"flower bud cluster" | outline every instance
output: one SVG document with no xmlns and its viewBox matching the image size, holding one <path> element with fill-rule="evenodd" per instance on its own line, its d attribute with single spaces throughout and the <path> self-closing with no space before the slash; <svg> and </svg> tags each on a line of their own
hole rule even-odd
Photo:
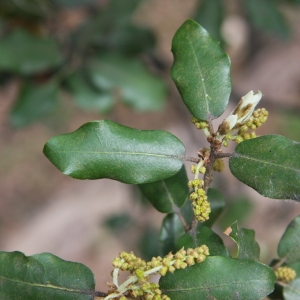
<svg viewBox="0 0 300 300">
<path fill-rule="evenodd" d="M 237 135 L 227 134 L 225 137 L 223 141 L 223 146 L 227 146 L 229 140 L 233 140 L 237 143 L 257 137 L 255 130 L 264 124 L 267 120 L 269 114 L 267 110 L 265 108 L 262 108 L 255 110 L 251 116 L 247 121 L 246 123 L 241 125 L 238 129 Z"/>
<path fill-rule="evenodd" d="M 192 116 L 191 121 L 195 126 L 198 129 L 203 130 L 206 136 L 210 136 L 210 133 L 208 127 L 209 127 L 208 122 L 204 120 L 200 120 L 194 117 L 193 118 Z"/>
<path fill-rule="evenodd" d="M 190 195 L 190 200 L 192 201 L 192 205 L 195 217 L 196 217 L 198 221 L 203 222 L 209 219 L 209 215 L 211 211 L 210 204 L 208 201 L 208 198 L 204 189 L 203 188 L 204 184 L 204 180 L 195 179 L 188 182 L 188 186 L 193 189 L 193 191 Z M 205 173 L 205 168 L 203 170 Z"/>
<path fill-rule="evenodd" d="M 203 121 L 198 119 L 194 117 L 192 117 L 191 120 L 191 122 L 195 125 L 197 129 L 203 129 L 208 128 L 208 124 L 207 121 Z"/>
<path fill-rule="evenodd" d="M 115 270 L 129 271 L 133 276 L 129 277 L 128 284 L 124 283 L 119 287 L 123 286 L 122 291 L 113 291 L 104 299 L 119 299 L 126 300 L 126 296 L 131 297 L 142 297 L 142 299 L 157 300 L 171 300 L 168 296 L 162 294 L 157 283 L 148 282 L 150 275 L 157 274 L 164 276 L 168 272 L 172 273 L 177 269 L 183 269 L 187 267 L 204 261 L 209 254 L 209 248 L 205 245 L 203 245 L 194 249 L 190 248 L 185 251 L 183 248 L 174 254 L 170 253 L 163 258 L 159 256 L 153 258 L 149 263 L 135 256 L 133 252 L 128 253 L 126 252 L 121 252 L 117 258 L 113 261 L 113 265 L 116 269 Z M 115 283 L 117 289 L 118 285 L 119 284 Z"/>
<path fill-rule="evenodd" d="M 280 267 L 274 271 L 278 281 L 283 281 L 281 282 L 287 283 L 295 279 L 296 275 L 296 272 L 292 269 L 288 267 L 284 266 L 282 267 Z"/>
</svg>

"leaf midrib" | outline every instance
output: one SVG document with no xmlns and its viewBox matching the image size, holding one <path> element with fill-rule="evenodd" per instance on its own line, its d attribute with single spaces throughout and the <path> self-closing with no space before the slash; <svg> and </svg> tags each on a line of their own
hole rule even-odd
<svg viewBox="0 0 300 300">
<path fill-rule="evenodd" d="M 296 173 L 300 173 L 300 169 L 296 169 L 292 167 L 288 166 L 289 167 L 272 162 L 261 159 L 256 158 L 242 154 L 238 153 L 236 153 L 231 157 L 239 157 L 244 158 L 249 160 L 253 160 L 253 161 L 265 164 L 288 170 L 295 171 Z"/>
<path fill-rule="evenodd" d="M 92 291 L 85 290 L 75 289 L 63 287 L 57 286 L 50 284 L 43 284 L 33 283 L 22 281 L 1 276 L 0 279 L 6 280 L 7 281 L 31 286 L 36 287 L 47 288 L 64 291 L 66 292 L 82 294 L 91 294 L 95 291 L 91 290 Z"/>
<path fill-rule="evenodd" d="M 138 155 L 151 156 L 158 157 L 171 158 L 177 159 L 182 161 L 185 158 L 182 156 L 162 154 L 149 153 L 141 152 L 133 152 L 115 151 L 106 152 L 96 151 L 79 151 L 69 150 L 65 151 L 61 150 L 57 150 L 59 151 L 55 151 L 55 153 L 74 153 L 93 154 L 98 154 L 113 155 L 117 154 L 124 155 Z"/>
</svg>

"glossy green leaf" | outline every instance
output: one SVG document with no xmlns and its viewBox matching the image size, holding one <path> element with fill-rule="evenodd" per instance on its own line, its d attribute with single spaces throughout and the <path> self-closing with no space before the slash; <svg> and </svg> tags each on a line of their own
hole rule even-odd
<svg viewBox="0 0 300 300">
<path fill-rule="evenodd" d="M 142 193 L 150 202 L 157 210 L 163 213 L 169 213 L 174 212 L 178 210 L 178 208 L 182 207 L 187 199 L 189 190 L 187 184 L 188 180 L 185 167 L 183 166 L 180 171 L 171 177 L 155 182 L 138 185 Z"/>
<path fill-rule="evenodd" d="M 170 297 L 173 300 L 180 300 L 219 299 L 225 300 L 240 299 L 255 300 L 262 299 L 274 290 L 275 275 L 272 269 L 265 265 L 255 261 L 234 259 L 226 257 L 215 256 L 209 257 L 203 262 L 184 269 L 177 270 L 172 274 L 169 273 L 160 279 L 160 287 L 163 293 Z"/>
<path fill-rule="evenodd" d="M 171 76 L 178 89 L 185 104 L 193 116 L 199 119 L 206 120 L 217 118 L 223 113 L 227 106 L 231 90 L 230 67 L 230 61 L 227 55 L 223 51 L 218 43 L 210 36 L 206 30 L 193 20 L 187 20 L 178 30 L 175 35 L 172 44 L 172 50 L 174 57 L 174 62 L 171 71 Z"/>
<path fill-rule="evenodd" d="M 63 60 L 62 56 L 56 43 L 53 39 L 49 38 L 34 36 L 23 30 L 15 30 L 1 41 L 0 42 L 0 67 L 2 70 L 20 73 L 27 75 L 48 71 L 50 69 L 56 68 L 62 64 Z"/>
<path fill-rule="evenodd" d="M 280 35 L 285 38 L 289 36 L 290 32 L 286 21 L 283 15 L 280 10 L 279 3 L 278 1 L 270 0 L 246 0 L 245 3 L 246 10 L 248 17 L 255 27 L 261 30 L 275 34 Z"/>
<path fill-rule="evenodd" d="M 161 252 L 163 256 L 171 252 L 175 253 L 177 249 L 176 246 L 178 240 L 185 232 L 184 228 L 181 221 L 177 214 L 173 213 L 171 213 L 166 216 L 163 221 L 160 233 Z"/>
<path fill-rule="evenodd" d="M 77 72 L 71 75 L 68 79 L 67 84 L 71 91 L 71 93 L 78 107 L 83 109 L 96 111 L 103 112 L 107 112 L 113 108 L 114 102 L 114 95 L 109 92 L 104 92 L 100 90 L 95 87 L 90 83 L 88 81 L 82 74 Z"/>
<path fill-rule="evenodd" d="M 234 240 L 238 248 L 238 253 L 237 258 L 242 259 L 246 259 L 255 260 L 259 261 L 260 255 L 260 248 L 258 244 L 255 240 L 255 231 L 250 229 L 240 228 L 239 229 L 238 223 L 236 220 L 231 226 L 232 231 L 229 236 Z"/>
<path fill-rule="evenodd" d="M 63 173 L 77 179 L 93 179 L 108 178 L 120 181 L 125 183 L 138 184 L 156 181 L 172 176 L 180 170 L 182 166 L 182 157 L 185 151 L 183 143 L 170 133 L 163 131 L 138 130 L 105 120 L 86 123 L 74 132 L 57 136 L 50 139 L 46 144 L 44 148 L 44 153 L 49 160 Z"/>
<path fill-rule="evenodd" d="M 85 266 L 81 264 L 65 261 L 49 253 L 44 253 L 26 257 L 23 253 L 17 252 L 0 252 L 0 299 L 11 300 L 15 300 L 19 299 L 26 300 L 43 300 L 47 299 L 64 300 L 90 300 L 94 299 L 94 291 L 95 285 L 93 273 Z"/>
<path fill-rule="evenodd" d="M 118 94 L 124 103 L 139 111 L 154 110 L 160 110 L 164 105 L 166 94 L 166 86 L 162 79 L 149 73 L 149 71 L 137 60 L 114 55 L 106 55 L 94 60 L 90 63 L 88 70 L 89 76 L 93 84 L 103 91 L 112 91 Z"/>
<path fill-rule="evenodd" d="M 284 287 L 283 291 L 283 295 L 285 300 L 293 300 L 300 299 L 300 278 L 297 278 L 291 282 Z"/>
<path fill-rule="evenodd" d="M 229 160 L 229 166 L 232 173 L 237 178 L 257 191 L 262 195 L 270 198 L 281 199 L 291 199 L 300 201 L 300 143 L 290 140 L 284 136 L 276 135 L 267 135 L 242 142 L 235 148 L 235 154 Z"/>
<path fill-rule="evenodd" d="M 195 232 L 187 232 L 178 240 L 177 245 L 178 250 L 184 247 L 185 249 L 190 248 L 195 248 L 199 246 L 204 245 L 208 246 L 209 250 L 210 256 L 228 256 L 229 258 L 229 253 L 219 235 L 218 235 L 213 231 L 209 228 L 202 225 L 203 224 L 198 224 Z"/>
<path fill-rule="evenodd" d="M 194 17 L 194 20 L 206 29 L 212 37 L 219 41 L 223 40 L 222 39 L 221 31 L 221 27 L 224 17 L 224 2 L 221 0 L 203 0 L 205 1 L 201 1 L 199 6 L 198 7 Z"/>
<path fill-rule="evenodd" d="M 300 261 L 300 216 L 298 216 L 289 224 L 280 240 L 278 247 L 278 254 L 280 258 L 285 258 L 285 262 L 288 264 L 295 263 Z"/>
<path fill-rule="evenodd" d="M 58 90 L 58 86 L 56 82 L 49 82 L 49 83 L 38 85 L 30 83 L 24 83 L 23 87 L 22 87 L 17 99 L 12 108 L 10 115 L 10 121 L 13 126 L 18 127 L 26 126 L 44 117 L 53 111 L 58 105 L 59 95 Z"/>
<path fill-rule="evenodd" d="M 210 204 L 211 210 L 211 212 L 209 216 L 209 219 L 202 224 L 206 226 L 210 228 L 219 217 L 223 211 L 225 206 L 225 201 L 223 196 L 218 190 L 213 188 L 209 188 L 207 192 L 208 200 Z"/>
</svg>

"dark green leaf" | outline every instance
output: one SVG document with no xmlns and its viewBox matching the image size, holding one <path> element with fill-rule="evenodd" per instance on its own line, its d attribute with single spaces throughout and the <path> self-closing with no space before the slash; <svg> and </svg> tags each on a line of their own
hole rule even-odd
<svg viewBox="0 0 300 300">
<path fill-rule="evenodd" d="M 285 38 L 289 36 L 290 32 L 289 33 L 289 28 L 278 6 L 279 2 L 272 0 L 246 0 L 245 3 L 248 16 L 250 20 L 254 25 L 256 27 L 261 30 L 272 33 L 280 35 Z"/>
<path fill-rule="evenodd" d="M 224 15 L 224 8 L 223 6 L 224 4 L 222 0 L 203 0 L 205 1 L 201 1 L 195 15 L 194 20 L 206 29 L 212 37 L 219 41 L 223 40 L 222 39 L 221 30 L 221 26 L 223 21 Z"/>
<path fill-rule="evenodd" d="M 285 262 L 288 264 L 294 263 L 300 261 L 300 216 L 298 216 L 289 224 L 280 241 L 278 247 L 278 254 L 280 258 L 285 258 Z"/>
<path fill-rule="evenodd" d="M 11 300 L 43 300 L 47 299 L 64 300 L 90 300 L 94 299 L 94 289 L 95 287 L 94 276 L 90 270 L 82 264 L 65 261 L 49 253 L 44 253 L 26 257 L 25 255 L 19 252 L 0 252 L 0 299 Z"/>
<path fill-rule="evenodd" d="M 75 101 L 78 107 L 85 109 L 92 110 L 97 110 L 101 112 L 107 112 L 113 108 L 114 102 L 114 95 L 110 92 L 103 92 L 96 88 L 90 83 L 86 79 L 82 74 L 78 73 L 74 73 L 68 78 L 67 83 L 70 88 Z"/>
<path fill-rule="evenodd" d="M 156 182 L 139 185 L 139 187 L 142 193 L 151 203 L 157 210 L 163 213 L 170 213 L 178 210 L 178 208 L 182 207 L 187 199 L 188 195 L 188 185 L 187 187 L 188 180 L 185 167 L 183 166 L 180 171 L 171 177 Z"/>
<path fill-rule="evenodd" d="M 185 151 L 183 144 L 176 137 L 169 133 L 164 131 L 142 131 L 131 128 L 105 120 L 86 123 L 74 132 L 54 137 L 47 142 L 44 148 L 44 153 L 49 160 L 63 173 L 77 179 L 93 179 L 108 178 L 120 181 L 125 183 L 138 184 L 156 181 L 172 176 L 180 170 L 182 166 L 182 157 Z"/>
<path fill-rule="evenodd" d="M 222 213 L 225 206 L 225 201 L 223 196 L 218 190 L 211 188 L 209 188 L 207 193 L 209 204 L 210 202 L 211 212 L 209 216 L 209 219 L 202 224 L 206 226 L 208 227 L 211 227 L 221 214 Z"/>
<path fill-rule="evenodd" d="M 238 253 L 237 257 L 240 259 L 245 259 L 256 260 L 258 261 L 260 257 L 260 248 L 258 244 L 255 240 L 255 231 L 250 229 L 240 228 L 238 227 L 238 223 L 236 220 L 231 226 L 232 231 L 229 236 L 234 240 L 237 245 L 238 249 Z"/>
<path fill-rule="evenodd" d="M 190 248 L 195 248 L 202 245 L 206 245 L 209 249 L 210 256 L 229 256 L 228 250 L 226 248 L 221 238 L 213 231 L 209 228 L 202 225 L 203 224 L 198 224 L 195 232 L 190 233 L 190 232 L 185 233 L 178 241 L 177 246 L 178 250 L 184 247 L 185 249 Z"/>
<path fill-rule="evenodd" d="M 281 199 L 287 199 L 300 200 L 300 143 L 290 140 L 284 136 L 276 135 L 266 135 L 260 137 L 242 142 L 236 147 L 234 156 L 230 157 L 229 164 L 230 169 L 233 175 L 243 182 L 256 190 L 262 195 L 270 198 Z"/>
<path fill-rule="evenodd" d="M 171 213 L 166 216 L 163 221 L 160 234 L 160 239 L 162 256 L 164 256 L 170 252 L 176 252 L 176 244 L 178 240 L 185 232 L 184 228 L 181 221 L 177 214 L 173 213 Z"/>
<path fill-rule="evenodd" d="M 23 30 L 15 30 L 0 42 L 0 68 L 7 71 L 15 72 L 27 75 L 43 72 L 57 67 L 62 64 L 63 59 L 56 43 L 52 38 L 38 37 L 34 36 Z"/>
<path fill-rule="evenodd" d="M 284 299 L 287 300 L 295 300 L 300 298 L 300 278 L 297 278 L 284 287 L 283 291 Z"/>
<path fill-rule="evenodd" d="M 174 55 L 174 62 L 171 71 L 171 76 L 178 89 L 185 104 L 192 115 L 199 119 L 207 120 L 216 118 L 222 114 L 227 106 L 231 90 L 230 67 L 230 61 L 227 55 L 223 51 L 218 43 L 210 36 L 206 30 L 193 20 L 187 20 L 178 30 L 175 35 L 172 44 L 172 51 Z"/>
<path fill-rule="evenodd" d="M 139 111 L 154 110 L 158 110 L 163 107 L 166 96 L 166 87 L 162 79 L 149 73 L 149 72 L 138 60 L 126 58 L 115 55 L 107 55 L 92 61 L 89 66 L 89 74 L 92 82 L 100 89 L 106 91 L 113 91 L 117 93 L 126 104 Z"/>
<path fill-rule="evenodd" d="M 15 104 L 13 106 L 12 110 L 10 114 L 10 121 L 14 127 L 20 127 L 28 125 L 42 118 L 53 111 L 57 107 L 58 103 L 58 86 L 56 82 L 49 82 L 49 83 L 38 85 L 30 83 L 24 83 L 23 87 L 22 87 Z"/>
<path fill-rule="evenodd" d="M 182 300 L 219 299 L 225 300 L 240 299 L 255 300 L 262 299 L 274 290 L 275 275 L 272 269 L 267 266 L 255 261 L 247 260 L 242 260 L 225 257 L 213 256 L 215 257 L 209 257 L 202 263 L 197 264 L 187 268 L 178 270 L 172 274 L 169 273 L 160 279 L 160 286 L 164 294 L 168 295 L 173 300 Z"/>
</svg>

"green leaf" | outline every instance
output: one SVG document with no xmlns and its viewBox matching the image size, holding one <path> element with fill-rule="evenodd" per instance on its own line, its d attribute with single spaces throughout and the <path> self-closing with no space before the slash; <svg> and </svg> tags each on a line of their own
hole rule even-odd
<svg viewBox="0 0 300 300">
<path fill-rule="evenodd" d="M 185 166 L 183 166 L 180 171 L 171 177 L 156 182 L 139 185 L 139 187 L 142 193 L 159 212 L 165 213 L 169 213 L 177 211 L 181 207 L 183 206 L 187 199 L 189 190 L 187 185 L 188 181 Z"/>
<path fill-rule="evenodd" d="M 27 75 L 44 72 L 50 69 L 56 68 L 62 64 L 63 60 L 62 56 L 55 41 L 53 39 L 44 37 L 37 37 L 32 35 L 24 30 L 19 29 L 14 31 L 0 42 L 0 68 L 6 71 L 15 72 Z"/>
<path fill-rule="evenodd" d="M 242 142 L 235 148 L 235 154 L 229 160 L 229 166 L 232 174 L 244 183 L 248 185 L 264 196 L 276 199 L 290 199 L 300 201 L 300 143 L 290 140 L 284 136 L 276 135 L 266 135 L 260 137 Z"/>
<path fill-rule="evenodd" d="M 254 25 L 256 27 L 261 30 L 282 36 L 282 37 L 286 38 L 289 36 L 290 32 L 289 28 L 279 8 L 279 4 L 280 2 L 272 0 L 246 0 L 245 3 L 247 14 L 250 20 Z"/>
<path fill-rule="evenodd" d="M 81 264 L 65 261 L 49 253 L 44 253 L 26 257 L 23 253 L 17 252 L 0 252 L 0 287 L 0 299 L 11 300 L 21 299 L 24 300 L 43 300 L 47 299 L 64 300 L 90 300 L 94 299 L 94 291 L 95 285 L 93 273 L 85 266 Z"/>
<path fill-rule="evenodd" d="M 199 5 L 195 15 L 194 20 L 206 29 L 212 37 L 219 41 L 222 41 L 221 27 L 224 17 L 224 4 L 222 0 L 205 0 L 200 2 L 200 5 Z"/>
<path fill-rule="evenodd" d="M 223 113 L 227 106 L 231 90 L 230 67 L 230 61 L 228 56 L 224 53 L 219 44 L 210 36 L 206 30 L 193 20 L 187 20 L 178 30 L 175 35 L 172 44 L 172 50 L 174 57 L 174 62 L 171 71 L 171 76 L 178 89 L 185 104 L 193 116 L 202 120 L 210 120 L 218 117 Z"/>
<path fill-rule="evenodd" d="M 295 263 L 300 261 L 300 216 L 298 216 L 289 224 L 280 240 L 278 247 L 278 254 L 280 258 L 285 258 L 285 263 L 290 264 Z"/>
<path fill-rule="evenodd" d="M 225 206 L 225 201 L 223 196 L 218 190 L 211 188 L 209 188 L 207 193 L 209 204 L 210 202 L 211 212 L 209 216 L 209 219 L 202 224 L 206 226 L 210 228 L 219 217 L 223 211 L 223 210 Z"/>
<path fill-rule="evenodd" d="M 48 83 L 40 85 L 29 83 L 24 83 L 23 87 L 22 87 L 17 99 L 12 108 L 10 115 L 10 121 L 14 127 L 19 127 L 26 126 L 42 118 L 52 112 L 58 105 L 58 86 L 56 82 L 48 82 Z"/>
<path fill-rule="evenodd" d="M 114 104 L 114 97 L 112 93 L 108 92 L 104 92 L 96 88 L 90 83 L 88 81 L 81 73 L 77 72 L 68 77 L 67 84 L 70 87 L 72 95 L 76 103 L 80 108 L 88 110 L 97 110 L 105 113 L 111 110 Z"/>
<path fill-rule="evenodd" d="M 176 245 L 178 240 L 185 232 L 184 228 L 177 214 L 173 213 L 171 213 L 166 216 L 163 221 L 161 229 L 160 236 L 161 250 L 162 256 L 164 256 L 170 252 L 174 252 L 173 253 L 177 250 Z"/>
<path fill-rule="evenodd" d="M 285 300 L 292 300 L 299 299 L 300 297 L 300 278 L 297 278 L 291 282 L 284 287 L 283 291 L 283 295 Z"/>
<path fill-rule="evenodd" d="M 165 276 L 161 278 L 159 283 L 163 293 L 170 297 L 173 300 L 180 300 L 219 299 L 240 299 L 255 300 L 262 299 L 274 290 L 275 275 L 272 269 L 267 266 L 255 261 L 247 260 L 242 260 L 225 257 L 213 256 L 215 257 L 209 257 L 203 262 L 184 269 L 176 270 L 173 274 L 169 273 Z"/>
<path fill-rule="evenodd" d="M 219 235 L 218 235 L 213 231 L 209 228 L 202 225 L 203 224 L 198 224 L 195 232 L 187 232 L 178 240 L 177 245 L 177 250 L 181 249 L 183 246 L 185 249 L 190 248 L 195 248 L 202 245 L 206 245 L 209 249 L 210 256 L 225 256 L 229 257 L 229 253 Z"/>
<path fill-rule="evenodd" d="M 138 130 L 131 128 L 106 120 L 88 122 L 74 132 L 57 136 L 50 139 L 46 144 L 44 148 L 44 153 L 49 160 L 63 173 L 77 179 L 93 179 L 108 178 L 120 181 L 125 183 L 138 184 L 156 181 L 172 176 L 180 170 L 182 166 L 182 157 L 185 151 L 184 147 L 180 140 L 168 132 L 162 131 Z"/>
<path fill-rule="evenodd" d="M 126 104 L 132 107 L 138 111 L 159 110 L 163 108 L 166 95 L 166 87 L 162 79 L 149 73 L 149 71 L 137 60 L 123 57 L 116 55 L 103 55 L 101 58 L 95 59 L 89 64 L 88 71 L 92 83 L 100 89 L 106 91 L 116 92 Z"/>
<path fill-rule="evenodd" d="M 231 226 L 232 231 L 229 235 L 236 244 L 238 248 L 238 253 L 237 258 L 242 259 L 259 260 L 260 256 L 260 248 L 258 244 L 255 240 L 255 231 L 250 229 L 240 228 L 238 227 L 238 223 L 236 220 Z"/>
</svg>

